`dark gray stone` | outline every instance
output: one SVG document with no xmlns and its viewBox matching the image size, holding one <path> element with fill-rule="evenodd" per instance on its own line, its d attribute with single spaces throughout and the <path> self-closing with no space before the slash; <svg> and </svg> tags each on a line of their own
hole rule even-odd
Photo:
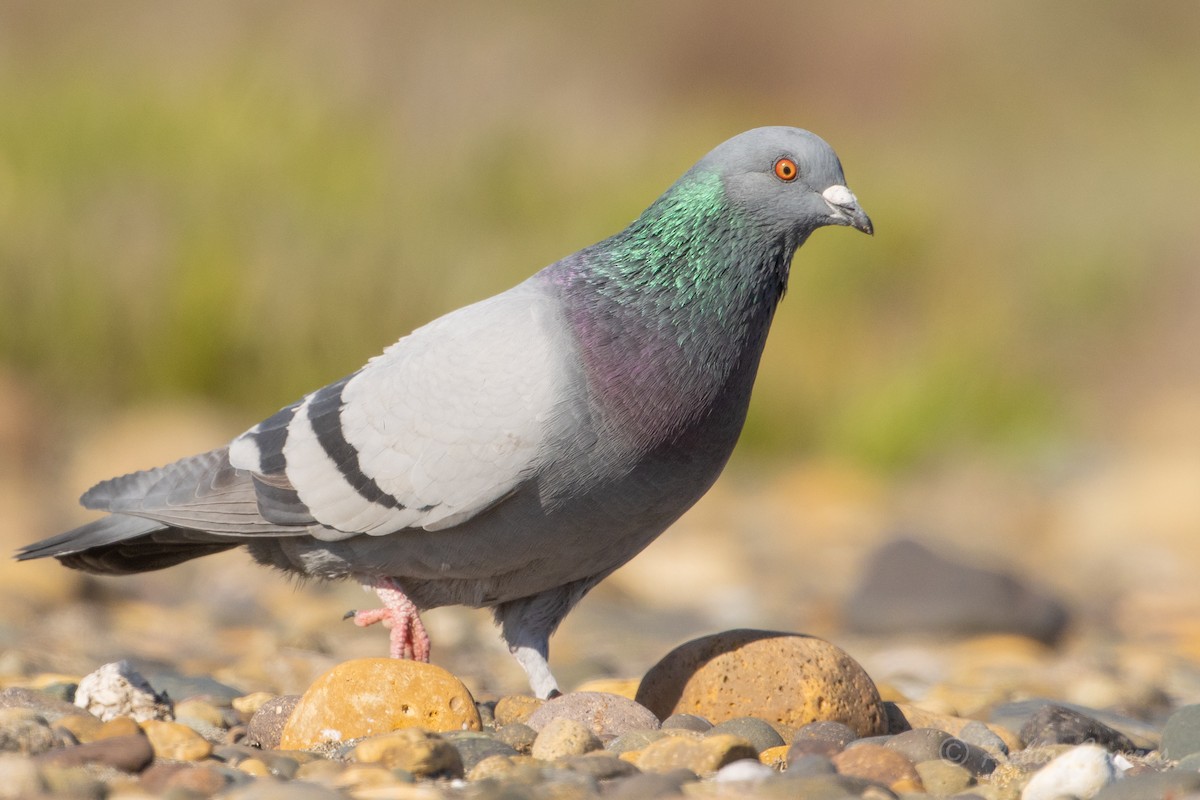
<svg viewBox="0 0 1200 800">
<path fill-rule="evenodd" d="M 732 734 L 748 741 L 758 754 L 769 748 L 785 745 L 785 741 L 775 728 L 765 721 L 754 717 L 738 717 L 721 723 L 712 727 L 705 735 Z"/>
<path fill-rule="evenodd" d="M 440 734 L 455 747 L 459 754 L 463 764 L 464 772 L 468 772 L 477 764 L 485 758 L 495 755 L 514 756 L 519 755 L 518 750 L 509 744 L 499 739 L 493 734 L 474 732 L 449 732 Z"/>
<path fill-rule="evenodd" d="M 693 731 L 699 733 L 704 733 L 713 728 L 713 724 L 701 716 L 683 713 L 671 715 L 662 722 L 661 727 L 664 729 L 680 729 Z"/>
<path fill-rule="evenodd" d="M 59 768 L 72 767 L 88 764 L 98 764 L 111 767 L 124 772 L 135 773 L 144 770 L 154 760 L 154 753 L 147 737 L 138 734 L 103 739 L 92 742 L 44 752 L 33 758 L 40 765 L 51 765 Z"/>
<path fill-rule="evenodd" d="M 831 759 L 825 756 L 813 754 L 804 754 L 794 759 L 788 758 L 785 774 L 792 777 L 799 776 L 836 774 L 836 769 Z"/>
<path fill-rule="evenodd" d="M 902 754 L 915 764 L 935 760 L 945 761 L 962 767 L 976 777 L 992 773 L 997 765 L 996 760 L 986 751 L 944 731 L 932 728 L 918 728 L 891 736 L 884 746 Z"/>
<path fill-rule="evenodd" d="M 983 723 L 977 720 L 972 720 L 958 733 L 958 738 L 969 744 L 979 747 L 996 757 L 1007 756 L 1009 751 L 1005 741 Z"/>
<path fill-rule="evenodd" d="M 651 798 L 676 797 L 682 796 L 682 788 L 685 784 L 698 781 L 699 777 L 687 769 L 678 769 L 663 773 L 646 773 L 634 775 L 630 777 L 616 780 L 604 787 L 603 797 L 609 800 L 640 800 Z"/>
<path fill-rule="evenodd" d="M 1127 736 L 1140 750 L 1152 750 L 1160 748 L 1161 732 L 1153 725 L 1116 713 L 1086 707 L 1076 704 L 1043 698 L 1031 698 L 1029 699 L 1001 704 L 991 710 L 988 721 L 997 724 L 1015 732 L 1020 731 L 1031 718 L 1046 705 L 1054 705 L 1070 709 L 1097 720 Z"/>
<path fill-rule="evenodd" d="M 1139 750 L 1129 737 L 1088 715 L 1061 705 L 1050 704 L 1039 709 L 1020 729 L 1020 737 L 1027 747 L 1036 747 L 1057 744 L 1075 744 L 1094 743 L 1112 752 L 1132 752 Z"/>
<path fill-rule="evenodd" d="M 992 632 L 1016 633 L 1049 643 L 1057 641 L 1066 627 L 1068 616 L 1065 605 L 1044 591 L 1030 586 L 1012 575 L 961 563 L 910 539 L 897 539 L 884 544 L 870 558 L 860 582 L 847 603 L 846 618 L 848 625 L 855 630 L 873 635 L 899 633 L 909 636 L 917 632 L 941 635 L 969 635 Z"/>
<path fill-rule="evenodd" d="M 245 744 L 265 749 L 275 749 L 279 747 L 284 727 L 300 699 L 300 695 L 282 695 L 267 701 L 253 714 L 246 727 Z"/>
<path fill-rule="evenodd" d="M 606 751 L 618 755 L 625 752 L 643 749 L 652 742 L 670 735 L 660 730 L 631 730 L 611 740 L 605 747 Z"/>
</svg>

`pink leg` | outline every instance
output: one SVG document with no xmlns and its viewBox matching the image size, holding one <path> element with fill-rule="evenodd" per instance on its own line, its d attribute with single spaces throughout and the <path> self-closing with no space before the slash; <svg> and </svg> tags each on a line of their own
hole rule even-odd
<svg viewBox="0 0 1200 800">
<path fill-rule="evenodd" d="M 390 655 L 394 658 L 401 658 L 424 662 L 428 662 L 430 657 L 430 639 L 419 617 L 419 611 L 395 581 L 389 578 L 379 578 L 363 586 L 374 589 L 383 604 L 383 608 L 350 612 L 345 616 L 353 618 L 355 625 L 363 627 L 380 622 L 390 630 Z"/>
</svg>

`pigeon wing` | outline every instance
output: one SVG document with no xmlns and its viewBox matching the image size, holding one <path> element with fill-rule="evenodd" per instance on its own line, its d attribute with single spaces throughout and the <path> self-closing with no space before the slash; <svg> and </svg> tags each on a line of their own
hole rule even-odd
<svg viewBox="0 0 1200 800">
<path fill-rule="evenodd" d="M 562 350 L 558 312 L 549 298 L 523 284 L 513 290 L 446 315 L 400 340 L 353 375 L 308 395 L 239 437 L 230 446 L 230 463 L 253 474 L 261 513 L 269 519 L 296 524 L 308 518 L 331 530 L 309 530 L 319 538 L 338 539 L 360 534 L 382 535 L 413 527 L 435 530 L 469 519 L 516 491 L 539 468 L 540 451 L 562 395 Z"/>
</svg>

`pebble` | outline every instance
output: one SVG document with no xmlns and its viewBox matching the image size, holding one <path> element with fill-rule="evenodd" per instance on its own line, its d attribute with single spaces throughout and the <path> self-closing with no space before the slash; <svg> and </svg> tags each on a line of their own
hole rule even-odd
<svg viewBox="0 0 1200 800">
<path fill-rule="evenodd" d="M 20 800 L 41 795 L 45 786 L 38 768 L 32 760 L 13 753 L 0 753 L 0 800 Z"/>
<path fill-rule="evenodd" d="M 267 749 L 274 749 L 280 747 L 285 726 L 300 699 L 300 695 L 282 695 L 267 699 L 257 706 L 247 724 L 245 739 L 246 744 Z"/>
<path fill-rule="evenodd" d="M 645 800 L 651 798 L 678 797 L 682 794 L 684 787 L 698 780 L 698 775 L 686 769 L 677 769 L 665 772 L 653 772 L 638 774 L 607 787 L 605 794 L 606 800 Z"/>
<path fill-rule="evenodd" d="M 695 736 L 700 736 L 695 732 L 682 729 L 631 730 L 613 739 L 606 744 L 606 749 L 610 752 L 617 754 L 643 749 L 652 742 L 677 733 L 686 733 Z"/>
<path fill-rule="evenodd" d="M 758 783 L 775 776 L 775 771 L 757 760 L 742 759 L 727 764 L 719 769 L 712 778 L 715 783 Z"/>
<path fill-rule="evenodd" d="M 495 735 L 497 739 L 515 749 L 518 753 L 529 754 L 538 733 L 526 724 L 519 722 L 512 722 L 496 729 Z"/>
<path fill-rule="evenodd" d="M 1191 754 L 1200 752 L 1200 704 L 1185 705 L 1172 713 L 1167 720 L 1162 736 L 1162 749 L 1164 756 L 1173 760 L 1179 760 Z"/>
<path fill-rule="evenodd" d="M 650 744 L 642 750 L 627 754 L 641 771 L 666 772 L 682 768 L 687 769 L 701 776 L 710 776 L 726 764 L 743 759 L 757 759 L 757 754 L 752 745 L 743 739 L 727 734 L 694 738 L 683 736 L 667 736 Z"/>
<path fill-rule="evenodd" d="M 560 758 L 582 754 L 601 749 L 603 745 L 587 724 L 570 717 L 561 716 L 550 719 L 542 726 L 532 747 L 531 754 L 539 760 L 550 761 Z"/>
<path fill-rule="evenodd" d="M 660 727 L 659 718 L 646 707 L 623 696 L 596 692 L 571 692 L 546 701 L 527 718 L 526 723 L 535 730 L 539 731 L 553 719 L 566 717 L 583 723 L 601 740 L 609 740 L 631 730 L 656 729 Z"/>
<path fill-rule="evenodd" d="M 672 714 L 662 721 L 661 726 L 662 729 L 678 729 L 689 730 L 700 733 L 704 733 L 713 728 L 712 723 L 702 717 L 691 714 L 681 713 L 679 714 Z"/>
<path fill-rule="evenodd" d="M 1092 717 L 1062 705 L 1048 704 L 1038 710 L 1021 728 L 1020 735 L 1027 747 L 1037 747 L 1052 744 L 1076 744 L 1093 743 L 1113 752 L 1131 752 L 1137 749 L 1133 742 L 1123 734 Z"/>
<path fill-rule="evenodd" d="M 644 676 L 636 698 L 661 719 L 677 713 L 697 714 L 715 723 L 742 716 L 753 716 L 792 729 L 817 720 L 841 721 L 863 736 L 886 731 L 886 716 L 876 688 L 864 669 L 841 649 L 821 639 L 803 635 L 751 630 L 734 630 L 694 640 L 671 651 Z"/>
<path fill-rule="evenodd" d="M 480 730 L 481 722 L 473 698 L 461 681 L 440 667 L 416 661 L 386 658 L 368 658 L 344 662 L 320 676 L 301 697 L 284 727 L 280 742 L 283 749 L 305 749 L 329 742 L 339 742 L 386 733 L 402 728 L 420 728 L 431 731 L 458 730 Z"/>
<path fill-rule="evenodd" d="M 51 723 L 55 722 L 60 717 L 80 714 L 80 709 L 73 704 L 43 692 L 21 687 L 10 687 L 0 691 L 0 709 L 15 708 L 23 708 L 35 710 Z"/>
<path fill-rule="evenodd" d="M 638 774 L 639 770 L 633 764 L 610 753 L 601 751 L 593 751 L 582 755 L 561 758 L 556 761 L 556 766 L 569 771 L 585 775 L 598 781 L 609 781 Z"/>
<path fill-rule="evenodd" d="M 931 728 L 919 728 L 897 734 L 889 738 L 884 746 L 899 752 L 916 765 L 924 761 L 940 760 L 962 767 L 973 776 L 988 775 L 996 769 L 997 761 L 988 752 L 946 732 Z"/>
<path fill-rule="evenodd" d="M 181 761 L 198 761 L 206 758 L 213 753 L 213 745 L 189 727 L 180 723 L 155 720 L 148 720 L 142 723 L 142 727 L 153 748 L 156 757 Z"/>
<path fill-rule="evenodd" d="M 1103 788 L 1117 780 L 1117 772 L 1111 755 L 1102 745 L 1084 744 L 1073 748 L 1058 756 L 1037 771 L 1025 786 L 1020 795 L 1021 800 L 1058 800 L 1063 797 L 1091 798 Z"/>
<path fill-rule="evenodd" d="M 71 715 L 63 716 L 54 721 L 53 727 L 67 731 L 74 737 L 77 742 L 87 742 L 95 740 L 104 723 L 89 713 L 81 712 Z"/>
<path fill-rule="evenodd" d="M 814 754 L 803 754 L 793 758 L 789 751 L 786 761 L 787 767 L 786 771 L 789 776 L 835 774 L 837 770 L 830 757 Z"/>
<path fill-rule="evenodd" d="M 75 693 L 74 704 L 104 721 L 120 716 L 128 716 L 139 722 L 150 720 L 164 720 L 173 718 L 172 701 L 167 695 L 156 692 L 146 678 L 137 671 L 129 661 L 123 660 L 106 664 L 81 679 Z"/>
<path fill-rule="evenodd" d="M 957 794 L 976 784 L 976 780 L 972 772 L 957 764 L 941 759 L 934 759 L 915 763 L 915 768 L 926 791 L 931 795 L 942 797 Z"/>
<path fill-rule="evenodd" d="M 217 768 L 207 765 L 194 765 L 159 762 L 146 769 L 140 776 L 140 784 L 145 791 L 155 795 L 164 795 L 173 789 L 177 792 L 192 792 L 204 797 L 211 796 L 224 789 L 228 783 L 226 776 Z"/>
<path fill-rule="evenodd" d="M 786 743 L 783 738 L 775 728 L 763 720 L 752 717 L 740 717 L 727 720 L 711 728 L 705 735 L 731 734 L 746 739 L 759 754 L 770 748 L 782 746 Z"/>
<path fill-rule="evenodd" d="M 464 773 L 462 760 L 456 748 L 449 742 L 436 734 L 415 728 L 404 728 L 393 732 L 367 738 L 357 744 L 351 752 L 351 758 L 358 763 L 379 764 L 389 769 L 402 769 L 420 778 L 437 777 L 462 777 Z"/>
<path fill-rule="evenodd" d="M 493 712 L 495 723 L 498 727 L 514 723 L 526 723 L 531 715 L 547 701 L 525 695 L 508 695 L 499 699 L 496 703 Z"/>
<path fill-rule="evenodd" d="M 48 751 L 36 757 L 38 764 L 49 764 L 61 767 L 71 767 L 86 764 L 96 764 L 110 767 L 124 772 L 135 773 L 144 769 L 154 760 L 155 752 L 148 738 L 139 731 L 137 734 L 104 738 L 91 742 Z"/>
<path fill-rule="evenodd" d="M 898 539 L 883 544 L 870 557 L 859 583 L 846 604 L 846 619 L 849 626 L 863 633 L 912 635 L 917 632 L 939 635 L 957 635 L 992 632 L 1014 633 L 1048 643 L 1056 642 L 1065 628 L 1068 618 L 1065 606 L 1051 595 L 1009 574 L 961 563 L 911 539 Z"/>
<path fill-rule="evenodd" d="M 1020 731 L 1031 718 L 1049 704 L 1069 709 L 1099 722 L 1119 732 L 1130 740 L 1138 749 L 1153 750 L 1161 746 L 1161 730 L 1142 721 L 1101 709 L 1090 708 L 1071 703 L 1035 697 L 1029 699 L 999 704 L 993 707 L 988 714 L 988 723 L 994 723 L 991 727 L 1003 736 L 1005 730 Z M 1010 749 L 1016 749 L 1013 742 L 1005 739 Z M 1015 746 L 1020 747 L 1020 739 Z"/>
<path fill-rule="evenodd" d="M 275 700 L 280 696 L 264 691 L 260 691 L 233 698 L 230 702 L 231 707 L 238 713 L 243 721 L 249 721 L 258 710 L 268 703 Z"/>
<path fill-rule="evenodd" d="M 37 711 L 27 708 L 0 708 L 0 751 L 16 752 L 27 755 L 37 754 L 58 746 L 58 738 L 53 729 Z"/>
<path fill-rule="evenodd" d="M 910 760 L 900 753 L 878 744 L 864 743 L 847 749 L 835 755 L 831 760 L 839 774 L 862 778 L 882 784 L 896 792 L 914 792 L 923 790 L 923 785 L 919 774 Z"/>
<path fill-rule="evenodd" d="M 468 732 L 448 732 L 441 735 L 450 742 L 458 752 L 462 761 L 464 772 L 469 772 L 477 763 L 490 756 L 495 755 L 515 756 L 520 754 L 518 750 L 500 739 L 494 734 L 466 731 Z"/>
</svg>

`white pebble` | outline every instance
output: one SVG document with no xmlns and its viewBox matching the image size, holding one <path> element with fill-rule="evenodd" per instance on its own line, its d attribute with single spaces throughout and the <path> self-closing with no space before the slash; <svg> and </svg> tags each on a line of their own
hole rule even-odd
<svg viewBox="0 0 1200 800">
<path fill-rule="evenodd" d="M 1055 758 L 1037 771 L 1021 793 L 1021 800 L 1054 800 L 1063 796 L 1079 798 L 1083 800 L 1091 798 L 1103 788 L 1117 779 L 1117 772 L 1111 755 L 1102 747 L 1095 745 L 1081 745 Z"/>
<path fill-rule="evenodd" d="M 74 703 L 102 720 L 107 721 L 118 716 L 129 716 L 139 722 L 155 719 L 160 720 L 173 718 L 173 708 L 170 699 L 164 695 L 158 695 L 141 674 L 127 661 L 122 660 L 104 665 L 81 679 L 75 693 Z"/>
<path fill-rule="evenodd" d="M 720 768 L 713 778 L 715 782 L 723 783 L 728 782 L 759 782 L 772 776 L 776 773 L 771 767 L 767 766 L 756 760 L 748 759 L 741 759 L 732 762 Z"/>
</svg>

